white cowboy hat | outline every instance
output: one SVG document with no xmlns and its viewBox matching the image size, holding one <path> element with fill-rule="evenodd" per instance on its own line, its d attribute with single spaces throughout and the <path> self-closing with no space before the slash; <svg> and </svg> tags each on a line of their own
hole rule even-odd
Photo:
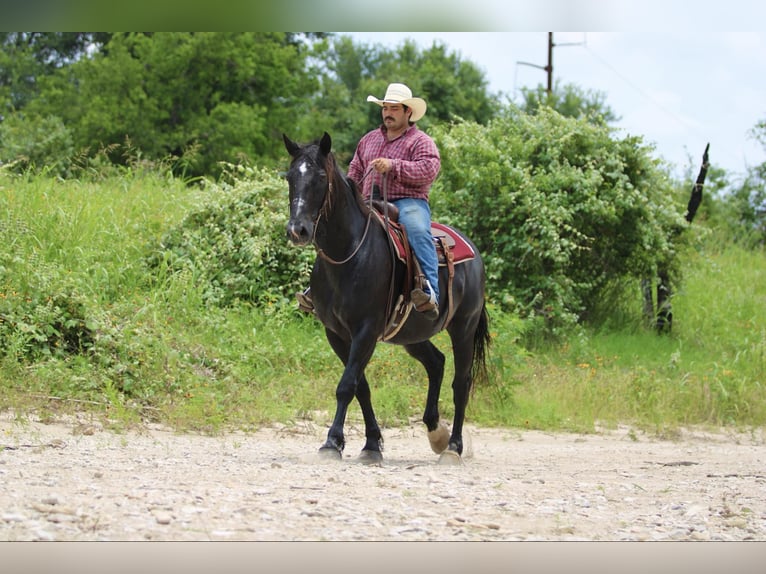
<svg viewBox="0 0 766 574">
<path fill-rule="evenodd" d="M 415 122 L 422 118 L 425 114 L 427 107 L 426 101 L 420 98 L 413 97 L 410 88 L 403 84 L 399 83 L 391 83 L 388 87 L 385 95 L 382 100 L 370 95 L 366 98 L 368 102 L 373 102 L 381 106 L 385 103 L 392 103 L 406 105 L 412 110 L 410 121 Z"/>
</svg>

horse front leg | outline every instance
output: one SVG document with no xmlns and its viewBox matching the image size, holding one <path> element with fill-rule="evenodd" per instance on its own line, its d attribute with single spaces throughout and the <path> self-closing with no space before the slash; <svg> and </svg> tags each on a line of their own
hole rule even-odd
<svg viewBox="0 0 766 574">
<path fill-rule="evenodd" d="M 362 335 L 353 338 L 350 344 L 332 331 L 326 330 L 328 341 L 345 366 L 344 370 L 336 390 L 336 412 L 325 443 L 319 450 L 321 458 L 340 460 L 345 446 L 344 428 L 348 407 L 354 396 L 361 394 L 360 402 L 365 418 L 366 426 L 369 418 L 374 421 L 374 417 L 369 396 L 369 386 L 364 375 L 364 370 L 372 356 L 376 345 L 376 338 Z M 375 431 L 367 427 L 368 443 L 370 443 L 369 435 Z M 376 421 L 373 428 L 377 428 Z M 378 428 L 377 434 L 381 435 Z"/>
<path fill-rule="evenodd" d="M 356 396 L 362 411 L 365 425 L 365 430 L 366 442 L 359 456 L 359 461 L 370 464 L 378 463 L 382 461 L 382 454 L 383 438 L 372 407 L 370 388 L 366 377 L 363 373 L 361 379 L 357 387 Z"/>
</svg>

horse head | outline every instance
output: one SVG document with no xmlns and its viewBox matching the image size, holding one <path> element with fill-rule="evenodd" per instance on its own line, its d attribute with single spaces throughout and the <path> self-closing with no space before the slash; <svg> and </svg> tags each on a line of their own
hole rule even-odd
<svg viewBox="0 0 766 574">
<path fill-rule="evenodd" d="M 286 177 L 289 187 L 290 216 L 287 226 L 287 236 L 295 245 L 306 245 L 314 239 L 316 225 L 326 201 L 330 186 L 330 175 L 327 171 L 327 160 L 331 150 L 331 136 L 325 132 L 319 142 L 306 145 L 301 145 L 291 140 L 283 133 L 284 144 L 292 160 Z"/>
</svg>

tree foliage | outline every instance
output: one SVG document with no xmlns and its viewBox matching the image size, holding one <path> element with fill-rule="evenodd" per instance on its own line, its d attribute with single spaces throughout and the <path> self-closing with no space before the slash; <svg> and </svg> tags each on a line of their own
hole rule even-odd
<svg viewBox="0 0 766 574">
<path fill-rule="evenodd" d="M 544 108 L 552 108 L 565 117 L 579 118 L 584 117 L 591 121 L 609 124 L 620 119 L 606 103 L 606 95 L 602 92 L 584 89 L 576 84 L 567 84 L 562 86 L 557 79 L 550 94 L 541 84 L 533 88 L 521 87 L 523 102 L 520 107 L 529 114 L 534 114 Z"/>
<path fill-rule="evenodd" d="M 96 48 L 111 37 L 109 33 L 55 32 L 0 32 L 0 101 L 4 104 L 0 111 L 0 119 L 10 112 L 20 110 L 39 93 L 39 79 L 79 59 L 91 48 Z"/>
<path fill-rule="evenodd" d="M 485 127 L 468 121 L 435 130 L 443 159 L 441 174 L 431 199 L 436 217 L 452 222 L 474 238 L 486 259 L 490 296 L 523 314 L 543 317 L 550 327 L 569 325 L 588 317 L 613 283 L 653 275 L 658 262 L 672 261 L 675 253 L 674 231 L 685 224 L 672 198 L 670 183 L 657 161 L 637 136 L 615 141 L 607 128 L 581 119 L 567 118 L 548 108 L 541 108 L 538 114 L 530 115 L 517 111 L 495 119 Z"/>
<path fill-rule="evenodd" d="M 304 283 L 308 256 L 284 250 L 282 182 L 230 171 L 228 166 L 275 168 L 286 163 L 281 134 L 306 142 L 330 131 L 340 165 L 347 164 L 361 135 L 380 123 L 380 108 L 365 101 L 369 94 L 381 96 L 390 82 L 403 82 L 428 100 L 428 112 L 418 126 L 434 135 L 442 152 L 443 168 L 432 194 L 434 216 L 464 229 L 477 243 L 486 260 L 491 299 L 555 329 L 591 317 L 608 291 L 674 267 L 685 205 L 653 150 L 638 137 L 616 138 L 608 124 L 617 119 L 601 93 L 558 83 L 550 95 L 540 87 L 522 90 L 524 101 L 519 109 L 490 94 L 484 72 L 437 42 L 423 50 L 410 40 L 394 48 L 354 43 L 349 37 L 323 34 L 170 32 L 166 33 L 0 33 L 0 163 L 21 170 L 40 169 L 63 178 L 80 172 L 75 168 L 93 156 L 120 165 L 161 162 L 186 179 L 217 178 L 227 191 L 166 236 L 159 264 L 175 272 L 195 272 L 208 286 L 206 300 L 221 304 L 244 299 L 261 303 L 287 297 Z M 721 193 L 714 201 L 707 193 L 708 215 L 724 219 L 734 233 L 763 242 L 766 166 L 752 168 L 740 186 L 727 195 L 728 183 L 712 169 L 709 178 Z M 759 123 L 753 134 L 765 143 L 766 125 Z"/>
<path fill-rule="evenodd" d="M 195 157 L 191 164 L 195 174 L 215 174 L 219 172 L 218 162 L 275 158 L 278 152 L 278 135 L 295 114 L 302 114 L 304 105 L 316 88 L 316 81 L 305 73 L 306 50 L 285 33 L 162 33 L 150 34 L 114 34 L 101 51 L 42 78 L 41 96 L 28 104 L 27 113 L 40 115 L 57 114 L 70 129 L 76 148 L 105 148 L 128 139 L 149 158 L 179 157 L 194 149 Z"/>
<path fill-rule="evenodd" d="M 392 50 L 379 45 L 355 45 L 348 36 L 330 38 L 315 46 L 316 71 L 321 83 L 320 96 L 313 101 L 309 121 L 300 132 L 304 139 L 315 139 L 325 130 L 333 134 L 335 153 L 342 162 L 350 160 L 360 135 L 381 123 L 380 108 L 365 101 L 368 95 L 382 96 L 390 82 L 401 82 L 407 84 L 416 96 L 423 95 L 428 103 L 428 113 L 418 124 L 425 130 L 441 122 L 459 119 L 485 124 L 501 110 L 499 98 L 489 93 L 487 79 L 474 63 L 464 60 L 441 43 L 436 41 L 430 48 L 420 50 L 414 42 L 408 40 Z"/>
</svg>

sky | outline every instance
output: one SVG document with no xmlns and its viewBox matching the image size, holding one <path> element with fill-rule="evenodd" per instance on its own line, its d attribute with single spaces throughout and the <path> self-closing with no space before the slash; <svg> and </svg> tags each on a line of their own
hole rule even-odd
<svg viewBox="0 0 766 574">
<path fill-rule="evenodd" d="M 679 30 L 607 32 L 553 32 L 553 78 L 562 85 L 577 84 L 581 89 L 602 93 L 606 104 L 620 120 L 612 124 L 619 129 L 618 136 L 641 135 L 645 144 L 655 146 L 655 155 L 671 163 L 674 174 L 681 177 L 688 172 L 696 178 L 706 144 L 710 143 L 710 160 L 713 165 L 727 170 L 736 181 L 748 168 L 766 162 L 766 149 L 749 134 L 759 121 L 766 121 L 766 32 L 725 32 L 706 29 L 690 29 Z M 485 73 L 490 93 L 499 93 L 520 104 L 522 87 L 533 88 L 548 81 L 546 72 L 539 68 L 548 65 L 548 32 L 489 32 L 342 32 L 358 43 L 379 44 L 391 48 L 397 47 L 406 39 L 414 40 L 420 48 L 428 48 L 435 42 L 442 42 L 465 61 L 470 61 Z M 414 94 L 427 100 L 429 94 Z"/>
</svg>

